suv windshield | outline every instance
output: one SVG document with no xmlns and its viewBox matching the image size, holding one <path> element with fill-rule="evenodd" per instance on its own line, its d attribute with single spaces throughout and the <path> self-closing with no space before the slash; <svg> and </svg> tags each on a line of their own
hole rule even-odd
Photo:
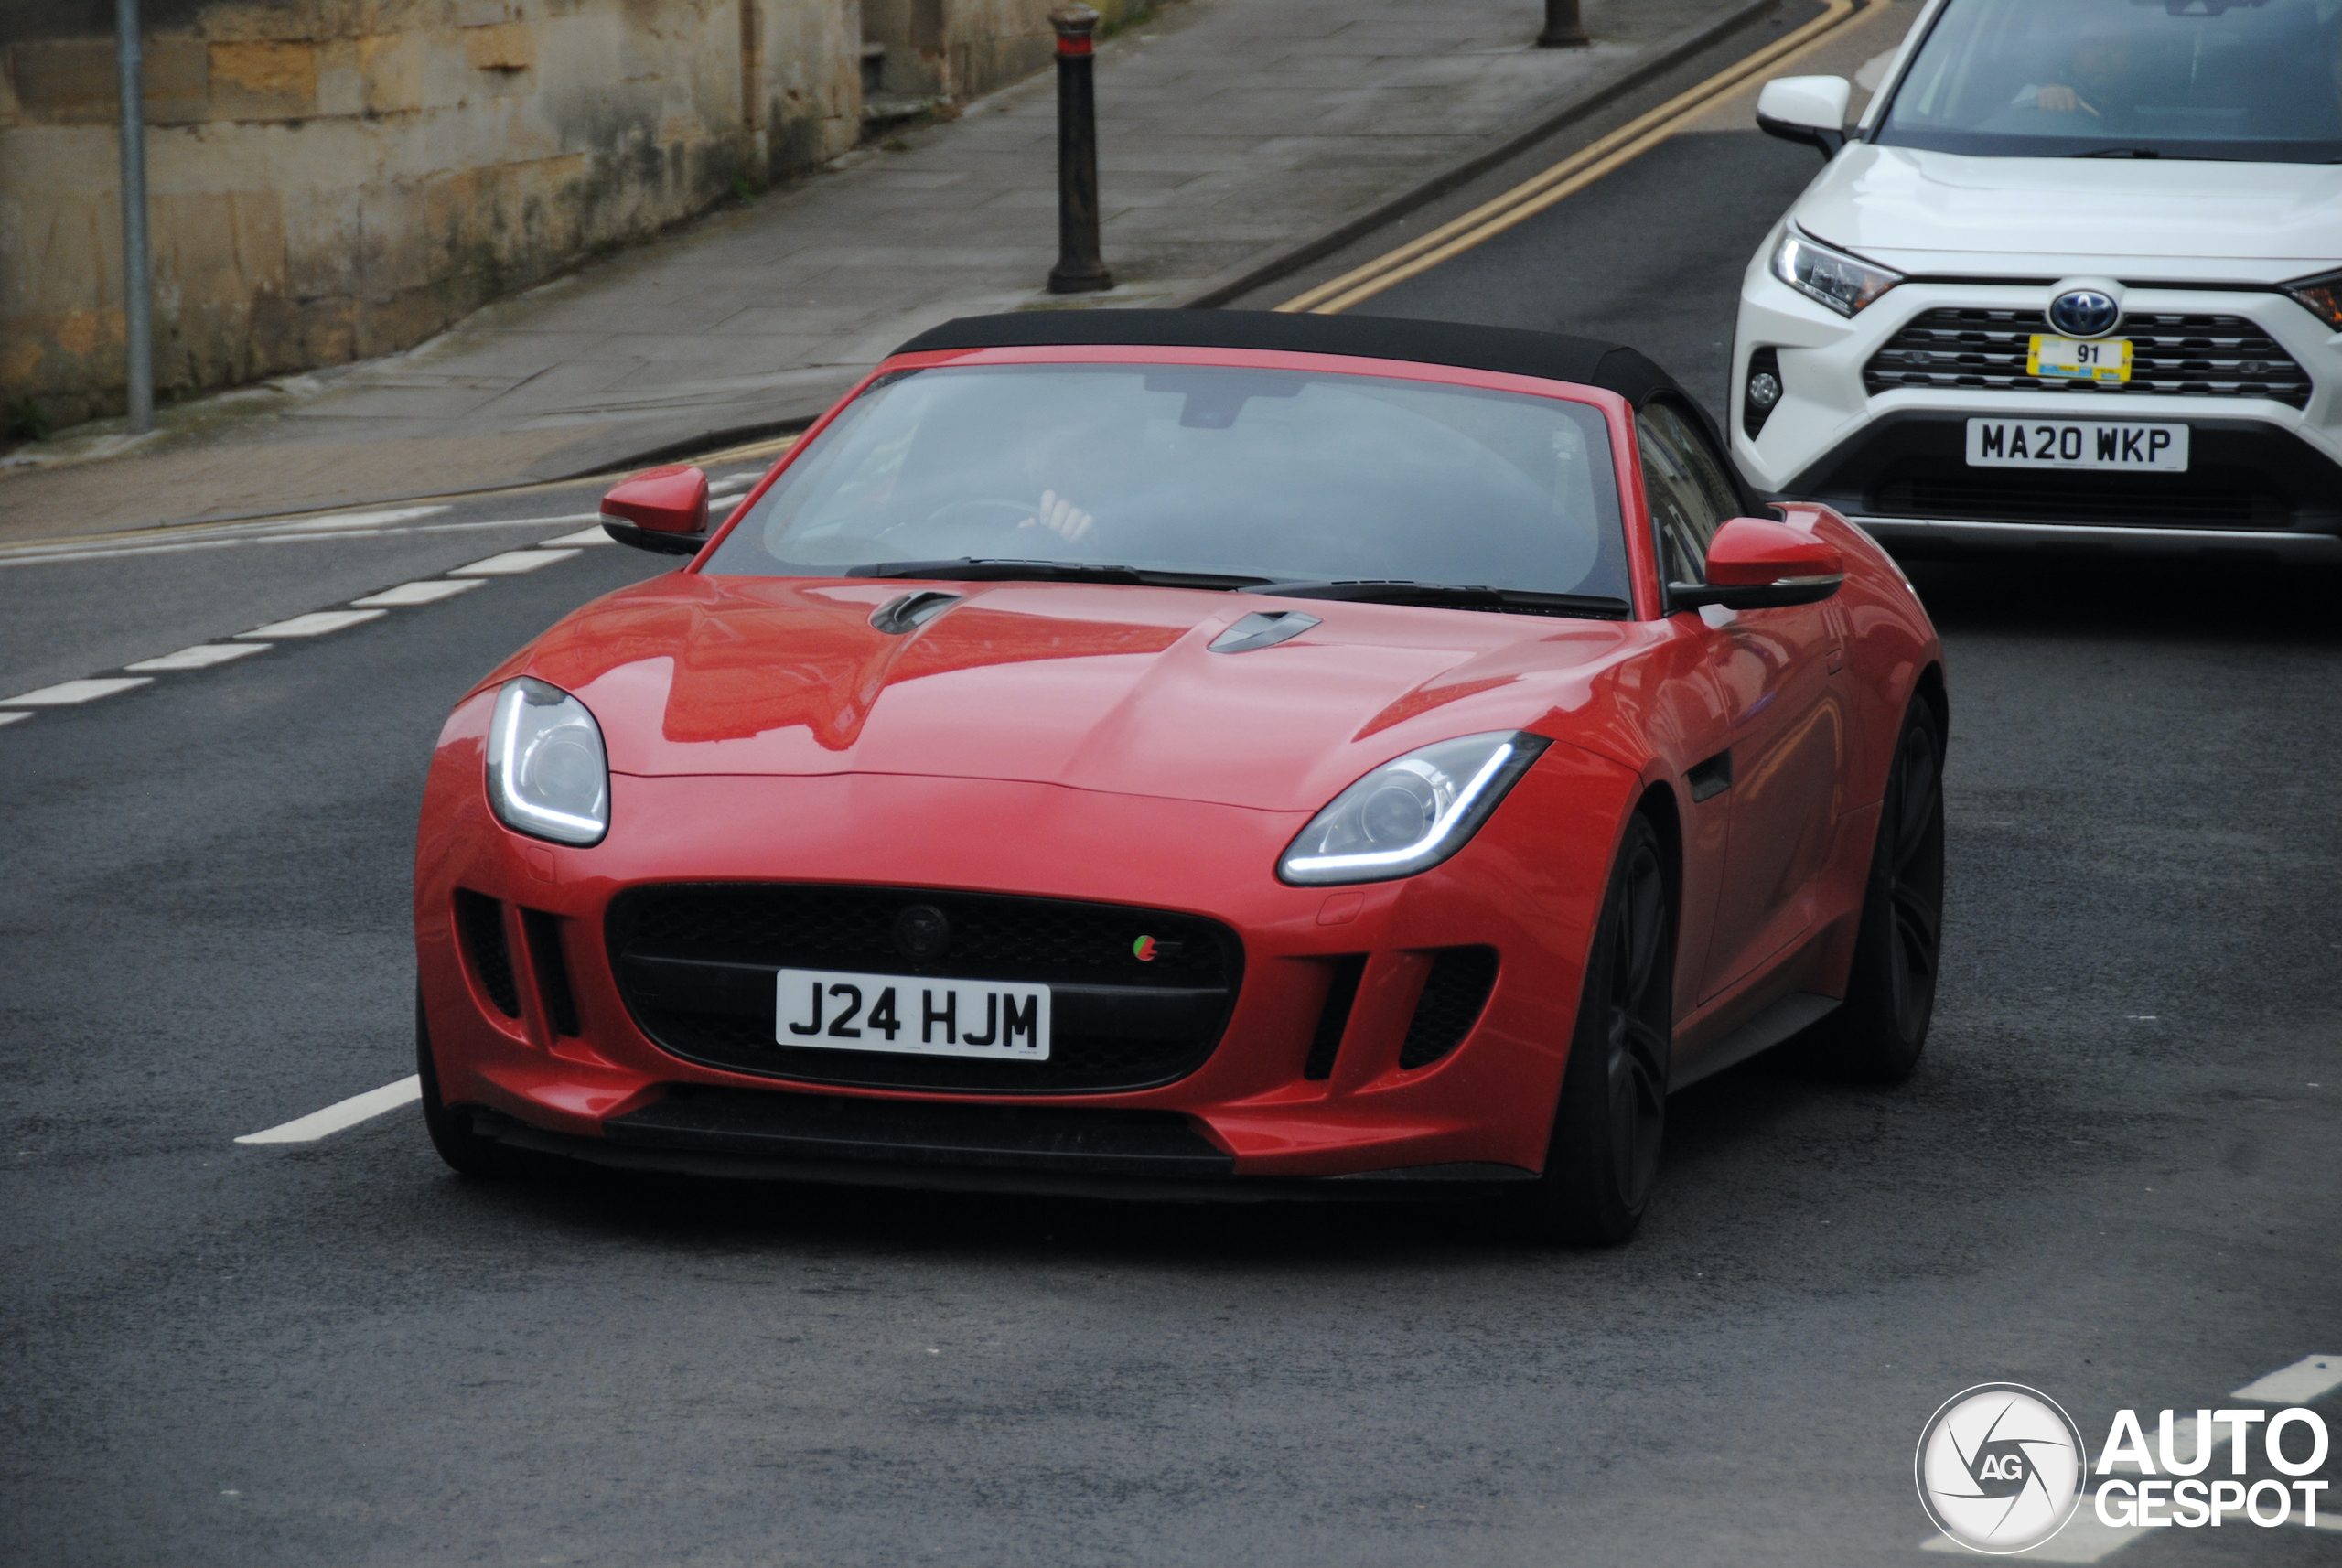
<svg viewBox="0 0 2342 1568">
<path fill-rule="evenodd" d="M 1978 156 L 2148 156 L 2294 162 L 2342 162 L 2342 0 L 1950 0 L 1878 125 L 1876 143 Z"/>
<path fill-rule="evenodd" d="M 1198 366 L 1041 365 L 940 368 L 885 377 L 856 400 L 797 458 L 719 547 L 704 570 L 736 575 L 843 575 L 905 564 L 987 561 L 1071 563 L 1229 579 L 1225 584 L 1391 580 L 1628 599 L 1624 535 L 1605 418 L 1596 407 L 1566 401 L 1377 377 Z"/>
</svg>

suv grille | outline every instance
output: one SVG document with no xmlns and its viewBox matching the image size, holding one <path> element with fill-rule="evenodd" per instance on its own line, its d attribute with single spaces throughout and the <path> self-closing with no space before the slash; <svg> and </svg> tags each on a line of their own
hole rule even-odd
<svg viewBox="0 0 2342 1568">
<path fill-rule="evenodd" d="M 612 903 L 606 932 L 619 990 L 644 1032 L 671 1054 L 718 1069 L 807 1081 L 874 1088 L 1004 1094 L 1119 1092 L 1166 1084 L 1197 1069 L 1217 1046 L 1241 983 L 1242 946 L 1230 929 L 1203 918 L 1110 905 L 953 892 L 784 884 L 713 884 L 630 889 Z M 776 1041 L 775 973 L 783 967 L 1051 984 L 1053 1036 L 1050 1059 L 1040 1064 L 785 1047 Z M 948 950 L 926 962 L 906 957 L 896 938 L 897 916 L 921 904 L 942 911 L 951 928 Z M 1155 939 L 1152 961 L 1138 960 L 1133 947 L 1144 938 Z"/>
<path fill-rule="evenodd" d="M 2301 410 L 2309 403 L 2313 387 L 2308 374 L 2284 349 L 2249 321 L 2233 316 L 2149 314 L 2127 317 L 2115 333 L 2133 342 L 2133 380 L 2124 385 L 2036 378 L 2025 373 L 2030 336 L 2052 330 L 2040 312 L 1939 306 L 1914 318 L 1872 358 L 1864 371 L 1870 395 L 1908 388 L 2068 392 L 2085 396 L 2168 395 L 2272 400 Z"/>
</svg>

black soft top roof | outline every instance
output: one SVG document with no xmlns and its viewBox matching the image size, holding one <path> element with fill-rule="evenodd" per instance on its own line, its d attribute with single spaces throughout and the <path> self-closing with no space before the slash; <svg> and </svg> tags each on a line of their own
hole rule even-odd
<svg viewBox="0 0 2342 1568">
<path fill-rule="evenodd" d="M 1561 381 L 1608 389 L 1638 408 L 1657 392 L 1673 392 L 1687 409 L 1698 407 L 1664 371 L 1638 351 L 1614 343 L 1529 330 L 1379 317 L 1242 311 L 1090 308 L 1023 312 L 952 319 L 902 344 L 896 353 L 1012 347 L 1106 346 L 1230 349 L 1344 355 L 1442 365 Z"/>
</svg>

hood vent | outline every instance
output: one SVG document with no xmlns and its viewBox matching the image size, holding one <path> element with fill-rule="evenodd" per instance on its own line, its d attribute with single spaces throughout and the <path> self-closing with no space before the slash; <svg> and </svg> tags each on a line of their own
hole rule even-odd
<svg viewBox="0 0 2342 1568">
<path fill-rule="evenodd" d="M 870 624 L 878 630 L 892 635 L 906 635 L 932 620 L 960 600 L 962 596 L 934 590 L 924 590 L 907 594 L 888 602 L 872 615 Z"/>
<path fill-rule="evenodd" d="M 1321 624 L 1320 618 L 1298 612 L 1260 612 L 1245 615 L 1211 641 L 1208 650 L 1217 653 L 1240 653 L 1271 647 L 1285 641 Z"/>
</svg>

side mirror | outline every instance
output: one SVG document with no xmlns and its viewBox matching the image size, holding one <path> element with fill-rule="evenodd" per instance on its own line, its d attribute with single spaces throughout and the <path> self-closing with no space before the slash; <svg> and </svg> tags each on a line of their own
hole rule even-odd
<svg viewBox="0 0 2342 1568">
<path fill-rule="evenodd" d="M 1848 139 L 1843 127 L 1852 85 L 1842 76 L 1782 77 L 1767 83 L 1760 92 L 1756 119 L 1761 131 L 1777 137 L 1817 147 L 1826 159 L 1834 157 Z"/>
<path fill-rule="evenodd" d="M 600 521 L 605 532 L 617 542 L 656 553 L 693 555 L 707 542 L 709 517 L 708 479 L 699 467 L 672 465 L 644 470 L 614 487 L 602 498 Z"/>
<path fill-rule="evenodd" d="M 1838 548 L 1809 532 L 1772 520 L 1744 517 L 1727 521 L 1713 538 L 1708 550 L 1704 585 L 1673 584 L 1668 587 L 1671 610 L 1694 609 L 1710 604 L 1735 611 L 1815 604 L 1832 596 L 1842 583 L 1845 564 Z"/>
</svg>

